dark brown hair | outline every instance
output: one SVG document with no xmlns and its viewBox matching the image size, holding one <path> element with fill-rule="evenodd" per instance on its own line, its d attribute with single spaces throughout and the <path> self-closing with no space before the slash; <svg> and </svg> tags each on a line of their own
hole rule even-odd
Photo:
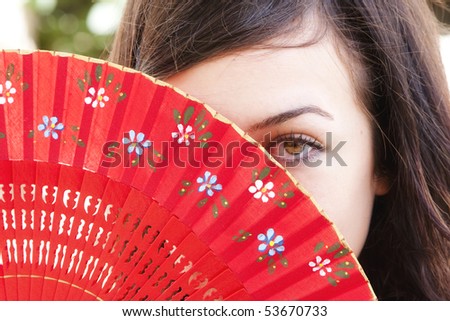
<svg viewBox="0 0 450 321">
<path fill-rule="evenodd" d="M 430 300 L 450 300 L 450 100 L 438 49 L 437 24 L 425 0 L 344 0 L 340 1 L 314 0 L 244 0 L 240 1 L 220 0 L 129 0 L 121 25 L 117 33 L 110 58 L 114 62 L 138 69 L 155 77 L 164 78 L 214 56 L 264 44 L 267 40 L 292 32 L 302 32 L 305 16 L 312 14 L 323 24 L 324 29 L 332 33 L 348 54 L 357 58 L 358 66 L 363 66 L 365 77 L 364 87 L 357 87 L 373 122 L 376 160 L 375 169 L 379 176 L 389 182 L 390 188 L 387 194 L 376 198 L 368 240 L 359 258 L 380 299 Z M 348 66 L 352 73 L 358 73 Z"/>
</svg>

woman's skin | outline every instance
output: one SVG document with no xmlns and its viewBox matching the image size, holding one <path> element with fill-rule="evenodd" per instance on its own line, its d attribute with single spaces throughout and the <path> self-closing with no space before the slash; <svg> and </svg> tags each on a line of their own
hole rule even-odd
<svg viewBox="0 0 450 321">
<path fill-rule="evenodd" d="M 290 35 L 268 42 L 277 47 L 272 49 L 249 49 L 209 59 L 166 79 L 170 83 L 211 106 L 221 114 L 233 121 L 271 152 L 279 162 L 285 166 L 317 202 L 338 228 L 356 255 L 360 253 L 367 235 L 375 195 L 386 193 L 384 181 L 375 177 L 372 132 L 372 125 L 357 95 L 355 78 L 348 68 L 356 68 L 346 56 L 338 53 L 336 43 L 329 34 L 315 44 L 302 47 L 282 48 L 278 45 L 305 40 L 300 38 L 295 39 Z"/>
</svg>

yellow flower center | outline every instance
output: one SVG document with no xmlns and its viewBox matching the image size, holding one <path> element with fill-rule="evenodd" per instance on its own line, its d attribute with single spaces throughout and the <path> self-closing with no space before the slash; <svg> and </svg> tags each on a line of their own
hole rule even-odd
<svg viewBox="0 0 450 321">
<path fill-rule="evenodd" d="M 319 263 L 319 267 L 323 267 L 323 263 Z"/>
<path fill-rule="evenodd" d="M 211 184 L 207 184 L 206 187 L 209 189 L 211 189 L 212 185 Z"/>
<path fill-rule="evenodd" d="M 188 134 L 185 134 L 184 137 L 186 140 L 190 137 L 189 136 Z"/>
<path fill-rule="evenodd" d="M 50 127 L 53 129 L 56 127 L 56 126 L 57 125 L 52 123 Z"/>
<path fill-rule="evenodd" d="M 100 103 L 103 99 L 103 96 L 99 95 L 97 98 L 97 99 Z"/>
<path fill-rule="evenodd" d="M 275 242 L 273 240 L 269 242 L 269 244 L 272 248 L 274 246 Z"/>
<path fill-rule="evenodd" d="M 262 193 L 266 193 L 267 192 L 267 188 L 265 187 L 264 186 L 261 190 Z"/>
<path fill-rule="evenodd" d="M 8 91 L 6 94 L 7 97 L 11 96 L 11 95 Z"/>
</svg>

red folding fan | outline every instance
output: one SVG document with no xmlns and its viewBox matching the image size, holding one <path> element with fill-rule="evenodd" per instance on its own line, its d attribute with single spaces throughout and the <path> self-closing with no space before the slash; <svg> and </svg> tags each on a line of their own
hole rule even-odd
<svg viewBox="0 0 450 321">
<path fill-rule="evenodd" d="M 260 146 L 232 124 L 211 109 L 168 85 L 138 72 L 102 61 L 46 52 L 21 53 L 1 52 L 0 60 L 0 300 L 355 300 L 376 299 L 369 283 L 356 259 L 329 221 L 284 169 L 273 162 Z M 230 143 L 240 148 L 226 149 Z"/>
</svg>

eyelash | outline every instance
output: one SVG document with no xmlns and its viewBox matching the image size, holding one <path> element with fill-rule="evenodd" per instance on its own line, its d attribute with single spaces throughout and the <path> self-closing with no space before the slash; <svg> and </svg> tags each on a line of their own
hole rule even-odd
<svg viewBox="0 0 450 321">
<path fill-rule="evenodd" d="M 318 156 L 319 153 L 326 148 L 318 141 L 314 138 L 304 134 L 296 134 L 292 133 L 290 134 L 280 135 L 270 142 L 265 147 L 274 158 L 283 165 L 287 167 L 293 167 L 302 163 L 309 161 Z M 289 152 L 287 148 L 297 149 L 300 148 L 300 152 Z M 283 148 L 282 153 L 280 156 L 280 148 Z M 274 153 L 272 149 L 276 148 Z M 290 143 L 290 146 L 286 145 Z"/>
</svg>

